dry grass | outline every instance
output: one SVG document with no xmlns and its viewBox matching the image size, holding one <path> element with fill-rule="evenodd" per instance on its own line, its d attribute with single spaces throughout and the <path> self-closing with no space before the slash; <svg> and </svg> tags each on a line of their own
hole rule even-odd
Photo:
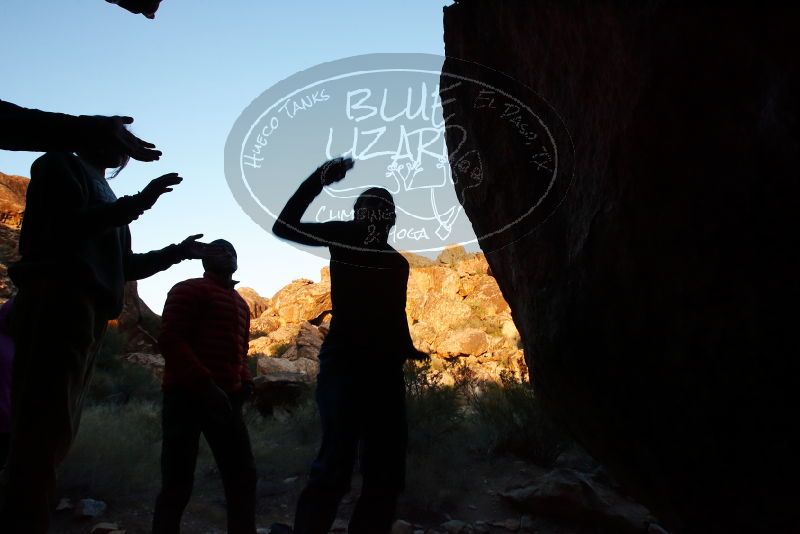
<svg viewBox="0 0 800 534">
<path fill-rule="evenodd" d="M 446 371 L 457 377 L 454 386 L 443 385 L 442 372 L 432 369 L 429 362 L 409 362 L 406 369 L 409 435 L 407 491 L 403 500 L 416 509 L 438 511 L 450 509 L 474 491 L 473 482 L 464 468 L 478 457 L 490 461 L 499 455 L 521 457 L 543 465 L 551 464 L 567 443 L 543 414 L 528 384 L 508 374 L 502 384 L 478 384 L 467 368 L 454 367 Z M 152 391 L 143 385 L 133 390 L 144 392 L 143 398 L 129 397 L 122 402 L 119 397 L 96 393 L 85 410 L 80 432 L 73 449 L 61 470 L 61 486 L 65 492 L 114 502 L 129 497 L 154 499 L 160 484 L 160 402 L 152 399 Z M 274 417 L 263 418 L 254 408 L 246 407 L 245 415 L 260 477 L 266 480 L 282 480 L 298 476 L 300 485 L 318 448 L 320 436 L 318 414 L 310 394 L 290 413 L 280 412 Z M 221 495 L 219 480 L 211 454 L 203 442 L 196 472 L 196 494 Z M 99 375 L 114 385 L 139 376 L 126 367 L 105 363 Z M 95 392 L 108 388 L 95 384 Z"/>
</svg>

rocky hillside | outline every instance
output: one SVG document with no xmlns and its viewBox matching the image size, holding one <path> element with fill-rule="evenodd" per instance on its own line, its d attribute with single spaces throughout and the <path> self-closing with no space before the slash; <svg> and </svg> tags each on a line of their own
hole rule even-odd
<svg viewBox="0 0 800 534">
<path fill-rule="evenodd" d="M 800 7 L 782 2 L 654 2 L 529 0 L 459 0 L 444 9 L 445 72 L 467 79 L 484 76 L 474 65 L 483 64 L 511 78 L 505 94 L 518 95 L 522 86 L 534 91 L 519 98 L 535 107 L 543 99 L 554 108 L 574 141 L 574 162 L 567 142 L 561 144 L 561 162 L 575 168 L 559 178 L 566 188 L 548 220 L 514 226 L 501 244 L 485 238 L 480 243 L 519 326 L 538 395 L 594 457 L 606 465 L 631 494 L 679 532 L 799 532 L 800 425 L 796 410 L 800 379 L 797 303 L 800 299 L 797 217 L 800 212 L 800 56 L 795 54 Z M 481 156 L 482 181 L 455 186 L 477 235 L 487 236 L 541 197 L 523 142 L 513 143 L 515 130 L 500 123 L 502 109 L 475 85 L 462 84 L 442 96 L 450 133 L 466 130 L 464 147 L 448 139 L 448 147 Z M 498 75 L 488 83 L 505 83 Z"/>
<path fill-rule="evenodd" d="M 0 301 L 4 302 L 14 294 L 15 289 L 7 274 L 7 265 L 18 258 L 18 248 L 19 232 L 25 205 L 25 196 L 29 179 L 24 177 L 4 174 L 0 172 Z M 125 306 L 119 319 L 113 322 L 112 327 L 118 327 L 125 336 L 127 351 L 132 352 L 153 353 L 158 351 L 154 336 L 157 330 L 160 319 L 158 315 L 151 311 L 138 295 L 136 283 L 132 282 L 126 286 Z"/>
<path fill-rule="evenodd" d="M 25 203 L 25 194 L 27 190 L 28 179 L 23 177 L 5 174 L 0 171 L 0 299 L 4 302 L 13 294 L 14 289 L 7 275 L 7 265 L 18 258 L 17 244 L 19 237 L 19 230 Z"/>
<path fill-rule="evenodd" d="M 496 380 L 504 369 L 523 375 L 528 371 L 524 366 L 518 333 L 511 319 L 510 310 L 497 285 L 482 254 L 465 252 L 460 246 L 445 250 L 435 261 L 407 253 L 411 269 L 408 287 L 407 316 L 411 334 L 417 348 L 431 355 L 433 368 L 447 371 L 457 364 L 467 364 L 479 379 Z M 331 315 L 330 280 L 327 267 L 322 270 L 320 282 L 303 279 L 293 281 L 269 299 L 260 296 L 252 289 L 244 288 L 239 291 L 248 302 L 253 316 L 250 349 L 251 356 L 259 358 L 259 373 L 265 375 L 296 373 L 310 381 L 318 372 L 318 352 L 329 327 Z"/>
</svg>

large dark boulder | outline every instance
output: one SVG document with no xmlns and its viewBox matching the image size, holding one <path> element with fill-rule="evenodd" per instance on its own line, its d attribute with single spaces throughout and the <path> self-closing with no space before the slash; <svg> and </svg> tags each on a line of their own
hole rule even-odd
<svg viewBox="0 0 800 534">
<path fill-rule="evenodd" d="M 480 180 L 455 184 L 487 257 L 520 330 L 535 387 L 550 410 L 593 456 L 605 463 L 623 486 L 678 532 L 799 532 L 800 470 L 797 403 L 800 392 L 798 215 L 800 211 L 800 134 L 798 123 L 800 6 L 781 2 L 584 1 L 570 0 L 472 0 L 444 8 L 446 54 L 487 65 L 525 84 L 555 109 L 574 144 L 573 167 L 560 178 L 564 189 L 550 216 L 524 220 L 500 236 L 490 233 L 543 194 L 523 151 L 475 107 L 475 84 L 451 88 L 444 106 L 449 125 L 462 125 L 468 133 L 464 150 L 478 150 L 484 171 Z M 484 75 L 473 64 L 447 59 L 444 72 L 473 77 Z"/>
<path fill-rule="evenodd" d="M 534 482 L 500 493 L 501 497 L 523 513 L 566 520 L 574 524 L 584 524 L 603 532 L 612 532 L 616 534 L 632 534 L 652 532 L 650 528 L 655 521 L 644 507 L 621 496 L 611 488 L 586 473 L 566 468 L 557 468 L 541 474 Z"/>
</svg>

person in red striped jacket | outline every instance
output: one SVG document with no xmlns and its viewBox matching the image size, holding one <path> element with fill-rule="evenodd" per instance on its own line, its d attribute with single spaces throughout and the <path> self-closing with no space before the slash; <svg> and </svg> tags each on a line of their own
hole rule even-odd
<svg viewBox="0 0 800 534">
<path fill-rule="evenodd" d="M 255 494 L 257 477 L 247 428 L 242 416 L 242 403 L 253 393 L 253 381 L 247 366 L 250 314 L 248 305 L 233 287 L 238 283 L 231 278 L 238 266 L 235 248 L 226 240 L 216 240 L 209 244 L 203 255 L 204 277 L 181 281 L 170 290 L 165 304 L 159 344 L 165 360 L 165 369 L 162 386 L 163 394 L 162 488 L 156 502 L 153 523 L 153 534 L 177 534 L 180 530 L 181 517 L 191 495 L 200 434 L 204 435 L 214 455 L 223 481 L 228 511 L 228 533 L 233 534 L 255 534 Z"/>
</svg>

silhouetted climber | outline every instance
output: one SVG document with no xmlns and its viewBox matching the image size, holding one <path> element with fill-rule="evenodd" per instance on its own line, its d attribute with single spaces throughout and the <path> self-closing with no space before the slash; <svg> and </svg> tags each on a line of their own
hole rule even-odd
<svg viewBox="0 0 800 534">
<path fill-rule="evenodd" d="M 0 130 L 0 149 L 18 151 L 53 152 L 120 152 L 136 160 L 149 162 L 159 159 L 161 152 L 154 150 L 155 145 L 144 141 L 133 135 L 125 126 L 133 122 L 133 118 L 117 116 L 75 116 L 20 107 L 12 103 L 0 100 L 0 122 L 3 126 Z"/>
<path fill-rule="evenodd" d="M 360 195 L 354 205 L 354 220 L 319 223 L 301 223 L 301 217 L 324 186 L 342 180 L 353 165 L 353 160 L 339 158 L 325 163 L 304 181 L 285 206 L 273 228 L 274 235 L 302 244 L 329 247 L 333 315 L 330 330 L 322 345 L 316 395 L 323 428 L 322 444 L 297 506 L 294 528 L 296 534 L 327 533 L 333 523 L 340 500 L 349 490 L 354 464 L 358 452 L 363 479 L 362 491 L 350 521 L 349 530 L 352 534 L 389 532 L 394 519 L 397 499 L 404 486 L 407 432 L 405 410 L 405 386 L 402 365 L 406 359 L 424 356 L 412 346 L 405 311 L 409 266 L 407 260 L 388 244 L 388 234 L 396 219 L 394 202 L 390 193 L 382 188 L 371 188 Z"/>
<path fill-rule="evenodd" d="M 153 534 L 177 534 L 180 530 L 181 516 L 191 496 L 200 435 L 204 435 L 213 453 L 223 481 L 227 504 L 229 534 L 255 534 L 255 506 L 256 472 L 247 429 L 242 417 L 242 403 L 253 393 L 253 382 L 246 364 L 249 338 L 250 311 L 247 304 L 234 288 L 237 282 L 231 279 L 238 266 L 235 248 L 228 241 L 216 240 L 209 245 L 209 253 L 202 259 L 205 270 L 203 278 L 190 279 L 176 284 L 169 293 L 164 307 L 162 329 L 159 342 L 165 361 L 163 409 L 162 488 L 156 503 L 153 526 Z"/>
<path fill-rule="evenodd" d="M 105 0 L 108 2 L 119 6 L 134 14 L 141 14 L 150 19 L 155 18 L 155 14 L 162 0 Z"/>
<path fill-rule="evenodd" d="M 95 355 L 109 320 L 121 314 L 125 281 L 145 278 L 186 259 L 200 257 L 203 244 L 196 241 L 201 235 L 190 236 L 180 244 L 142 254 L 133 254 L 128 225 L 183 179 L 174 173 L 155 178 L 139 193 L 117 199 L 104 177 L 106 169 L 124 166 L 127 159 L 122 150 L 105 152 L 47 153 L 33 163 L 19 242 L 21 260 L 10 267 L 8 272 L 18 289 L 11 320 L 16 352 L 12 388 L 12 429 L 10 453 L 3 475 L 5 485 L 0 520 L 4 533 L 45 533 L 54 504 L 56 469 L 67 453 L 78 429 L 84 392 L 92 373 Z"/>
</svg>

